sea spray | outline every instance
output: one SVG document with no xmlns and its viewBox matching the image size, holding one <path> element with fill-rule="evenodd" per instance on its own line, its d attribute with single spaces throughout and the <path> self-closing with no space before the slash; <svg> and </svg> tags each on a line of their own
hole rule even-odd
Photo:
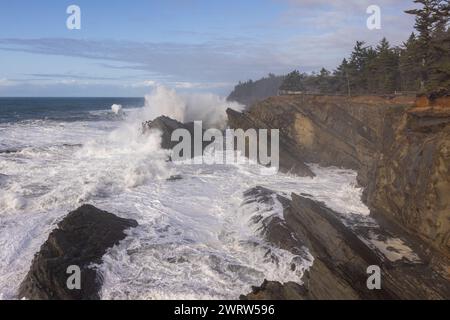
<svg viewBox="0 0 450 320">
<path fill-rule="evenodd" d="M 111 107 L 111 111 L 115 114 L 118 115 L 122 115 L 123 113 L 123 109 L 122 105 L 117 104 L 113 104 Z"/>
<path fill-rule="evenodd" d="M 236 102 L 228 102 L 225 98 L 210 94 L 178 94 L 175 90 L 162 86 L 156 86 L 151 93 L 145 97 L 145 105 L 139 117 L 144 120 L 152 120 L 160 116 L 166 116 L 181 122 L 202 121 L 206 127 L 210 128 L 225 129 L 227 122 L 227 117 L 226 110 L 229 108 L 239 111 L 243 110 L 244 106 Z"/>
<path fill-rule="evenodd" d="M 101 296 L 106 299 L 215 298 L 233 299 L 251 290 L 251 286 L 260 285 L 264 279 L 283 282 L 292 281 L 301 282 L 300 276 L 291 270 L 292 254 L 267 244 L 255 231 L 255 226 L 248 223 L 254 214 L 250 209 L 242 210 L 243 192 L 260 184 L 288 198 L 292 192 L 309 194 L 314 199 L 325 202 L 332 209 L 345 214 L 368 214 L 368 210 L 361 201 L 361 189 L 356 188 L 356 173 L 348 170 L 313 167 L 316 177 L 312 179 L 280 174 L 269 176 L 260 175 L 260 166 L 250 164 L 229 166 L 213 165 L 195 165 L 177 166 L 167 161 L 166 151 L 160 149 L 158 134 L 147 136 L 140 134 L 141 123 L 159 114 L 152 109 L 157 105 L 147 102 L 146 107 L 127 111 L 127 117 L 119 120 L 108 117 L 94 121 L 56 121 L 46 120 L 0 125 L 2 140 L 6 148 L 26 147 L 22 153 L 0 154 L 1 194 L 8 194 L 8 205 L 0 207 L 0 298 L 7 299 L 14 298 L 18 287 L 29 269 L 33 257 L 61 218 L 85 202 L 123 217 L 137 220 L 141 226 L 129 232 L 130 236 L 104 256 L 101 267 L 105 280 Z M 201 101 L 223 101 L 220 113 L 230 105 L 224 100 L 201 97 L 195 104 L 185 96 L 174 93 L 173 102 L 182 101 L 183 119 L 197 120 L 189 115 L 189 105 L 202 105 Z M 213 113 L 206 112 L 207 119 L 221 119 L 215 114 L 218 105 L 212 104 Z M 274 263 L 265 256 L 269 248 L 279 263 Z M 182 178 L 173 182 L 165 179 L 175 172 Z M 19 204 L 25 199 L 25 208 Z M 112 114 L 108 108 L 104 115 Z"/>
</svg>

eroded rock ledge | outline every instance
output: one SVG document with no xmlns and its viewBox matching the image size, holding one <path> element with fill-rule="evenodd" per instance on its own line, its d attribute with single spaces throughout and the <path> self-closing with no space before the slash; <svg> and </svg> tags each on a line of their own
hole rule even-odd
<svg viewBox="0 0 450 320">
<path fill-rule="evenodd" d="M 284 220 L 273 220 L 273 223 L 264 224 L 266 239 L 276 245 L 297 255 L 299 248 L 306 246 L 314 258 L 314 264 L 302 279 L 303 285 L 293 283 L 283 284 L 265 281 L 261 287 L 254 287 L 252 293 L 240 298 L 253 300 L 288 299 L 421 299 L 447 299 L 450 295 L 450 282 L 437 270 L 436 265 L 430 262 L 430 258 L 414 240 L 393 225 L 386 225 L 381 221 L 371 218 L 346 217 L 328 208 L 324 204 L 293 193 L 291 202 L 284 204 Z M 382 282 L 381 290 L 369 290 L 367 286 L 367 268 L 375 264 L 381 268 Z"/>
<path fill-rule="evenodd" d="M 298 240 L 310 250 L 315 259 L 313 267 L 303 279 L 305 283 L 296 294 L 291 293 L 297 286 L 266 282 L 244 298 L 251 299 L 289 298 L 316 299 L 449 299 L 450 273 L 450 97 L 444 96 L 433 98 L 361 96 L 353 97 L 314 95 L 272 97 L 254 105 L 245 113 L 228 112 L 231 128 L 247 128 L 250 123 L 256 128 L 271 129 L 280 129 L 280 140 L 289 141 L 289 153 L 302 162 L 353 169 L 358 172 L 358 184 L 364 188 L 363 201 L 370 207 L 372 220 L 369 224 L 345 222 L 339 214 L 310 199 L 295 195 L 285 212 L 285 224 Z M 383 275 L 383 289 L 379 291 L 369 291 L 366 286 L 368 265 L 380 265 Z M 288 251 L 292 240 L 290 236 L 280 246 Z"/>
<path fill-rule="evenodd" d="M 390 97 L 368 96 L 353 97 L 312 95 L 273 97 L 254 105 L 246 113 L 229 112 L 229 123 L 232 128 L 247 128 L 250 124 L 256 128 L 273 129 L 280 128 L 280 139 L 288 142 L 286 149 L 290 156 L 281 155 L 281 160 L 317 163 L 326 166 L 335 166 L 358 170 L 358 183 L 365 188 L 363 199 L 374 214 L 382 216 L 420 239 L 429 246 L 450 258 L 450 97 L 446 96 L 434 99 L 409 97 Z"/>
<path fill-rule="evenodd" d="M 133 220 L 120 218 L 110 213 L 98 209 L 90 205 L 85 205 L 70 213 L 58 224 L 58 228 L 53 231 L 33 260 L 31 268 L 20 286 L 18 297 L 33 300 L 98 300 L 102 282 L 101 276 L 90 265 L 101 263 L 101 259 L 108 249 L 116 245 L 126 237 L 125 230 L 137 226 L 137 222 Z M 81 290 L 68 290 L 67 285 L 67 280 L 70 275 L 67 274 L 67 267 L 77 265 L 81 270 Z"/>
</svg>

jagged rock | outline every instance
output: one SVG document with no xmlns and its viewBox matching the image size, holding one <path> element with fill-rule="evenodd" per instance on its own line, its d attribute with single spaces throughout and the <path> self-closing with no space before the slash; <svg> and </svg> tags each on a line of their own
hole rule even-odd
<svg viewBox="0 0 450 320">
<path fill-rule="evenodd" d="M 355 97 L 311 95 L 273 97 L 254 105 L 243 116 L 229 115 L 232 126 L 245 124 L 263 128 L 280 128 L 280 136 L 291 142 L 289 150 L 296 150 L 300 156 L 294 155 L 293 160 L 299 159 L 306 163 L 318 163 L 325 166 L 335 166 L 358 170 L 358 183 L 364 188 L 363 199 L 374 214 L 380 214 L 405 229 L 414 236 L 418 236 L 425 242 L 450 258 L 450 162 L 449 149 L 450 97 L 443 95 L 432 97 L 393 97 L 363 96 Z M 450 270 L 447 263 L 442 269 Z"/>
<path fill-rule="evenodd" d="M 282 285 L 281 283 L 277 282 L 269 281 L 265 280 L 261 286 L 252 288 L 252 293 L 246 295 L 241 295 L 240 298 L 242 300 L 304 300 L 305 298 L 306 291 L 303 287 L 296 283 L 292 282 L 287 283 Z"/>
<path fill-rule="evenodd" d="M 33 300 L 94 300 L 99 299 L 99 293 L 102 283 L 101 275 L 94 269 L 89 266 L 100 263 L 107 250 L 117 244 L 126 237 L 125 230 L 138 225 L 136 221 L 128 219 L 123 219 L 89 205 L 85 205 L 70 213 L 58 224 L 58 228 L 53 231 L 34 258 L 30 270 L 20 286 L 18 297 Z M 69 290 L 67 286 L 67 279 L 71 275 L 67 273 L 67 268 L 74 265 L 81 269 L 81 290 Z"/>
<path fill-rule="evenodd" d="M 244 192 L 244 200 L 241 206 L 247 206 L 256 203 L 258 208 L 252 217 L 253 222 L 260 225 L 259 233 L 264 239 L 278 247 L 290 251 L 296 255 L 305 256 L 304 244 L 298 239 L 289 227 L 284 219 L 278 215 L 278 213 L 274 211 L 276 206 L 275 201 L 277 201 L 281 204 L 283 212 L 290 207 L 290 200 L 278 194 L 274 191 L 260 186 L 257 186 Z"/>
<path fill-rule="evenodd" d="M 184 129 L 188 130 L 193 135 L 193 125 L 186 125 L 178 121 L 165 116 L 161 116 L 152 121 L 148 121 L 143 123 L 143 134 L 152 130 L 158 130 L 162 133 L 161 138 L 161 147 L 164 149 L 172 149 L 179 141 L 171 141 L 171 137 L 173 132 L 177 129 Z"/>
<path fill-rule="evenodd" d="M 259 288 L 255 288 L 251 294 L 240 298 L 247 299 L 282 299 L 287 296 L 291 299 L 344 299 L 348 300 L 361 299 L 447 299 L 450 295 L 450 281 L 443 276 L 428 259 L 427 254 L 395 226 L 384 221 L 375 220 L 374 225 L 351 227 L 351 221 L 344 222 L 343 217 L 319 202 L 293 194 L 291 203 L 284 206 L 284 220 L 282 225 L 285 229 L 274 239 L 277 246 L 294 253 L 302 246 L 306 246 L 315 259 L 313 265 L 302 278 L 304 284 L 300 286 L 284 285 L 278 283 L 266 282 Z M 380 266 L 382 283 L 381 290 L 369 290 L 367 286 L 367 268 L 373 265 Z M 264 225 L 268 229 L 275 228 L 271 233 L 276 233 L 281 223 Z M 374 237 L 373 243 L 368 235 L 382 234 Z M 413 248 L 406 247 L 403 241 Z M 264 234 L 271 234 L 270 230 Z M 270 241 L 270 237 L 265 238 Z"/>
<path fill-rule="evenodd" d="M 166 180 L 169 181 L 170 181 L 170 182 L 182 180 L 184 178 L 180 175 L 173 175 L 175 176 L 171 176 Z"/>
<path fill-rule="evenodd" d="M 304 162 L 301 152 L 296 147 L 294 142 L 287 136 L 280 134 L 279 148 L 280 146 L 279 154 L 280 158 L 279 160 L 280 170 L 283 172 L 287 172 L 299 175 L 300 176 L 309 176 L 313 178 L 314 174 Z M 252 129 L 281 129 L 276 127 L 271 127 L 259 122 L 255 118 L 251 118 L 247 113 L 241 113 L 228 108 L 227 113 L 229 126 L 233 129 L 241 129 L 245 130 Z"/>
<path fill-rule="evenodd" d="M 375 153 L 380 150 L 384 128 L 389 126 L 407 106 L 412 106 L 413 100 L 409 99 L 387 99 L 378 97 L 352 98 L 340 96 L 302 95 L 304 96 L 280 96 L 270 98 L 252 106 L 246 116 L 261 128 L 269 128 L 280 129 L 280 139 L 288 141 L 288 150 L 295 150 L 294 159 L 300 159 L 306 163 L 317 163 L 324 166 L 335 166 L 358 170 L 360 174 L 358 178 L 362 186 L 366 186 L 368 182 L 368 173 L 371 169 Z M 391 113 L 387 117 L 386 112 Z"/>
<path fill-rule="evenodd" d="M 395 221 L 450 257 L 450 107 L 434 107 L 419 107 L 408 110 L 404 115 L 389 138 L 384 139 L 383 147 L 378 157 L 372 172 L 372 179 L 365 191 L 367 202 L 372 209 Z"/>
<path fill-rule="evenodd" d="M 142 131 L 144 134 L 153 130 L 157 130 L 161 132 L 161 148 L 169 150 L 174 148 L 180 141 L 172 141 L 172 134 L 175 130 L 179 129 L 183 129 L 187 130 L 190 134 L 191 138 L 191 156 L 194 157 L 194 122 L 182 123 L 176 120 L 170 118 L 166 116 L 161 116 L 151 121 L 147 121 L 142 124 Z M 204 142 L 202 138 L 202 151 L 213 142 Z M 202 127 L 201 133 L 202 137 L 205 131 Z"/>
</svg>

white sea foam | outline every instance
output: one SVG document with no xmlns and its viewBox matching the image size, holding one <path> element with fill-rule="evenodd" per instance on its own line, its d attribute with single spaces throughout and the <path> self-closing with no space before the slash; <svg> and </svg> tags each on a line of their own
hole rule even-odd
<svg viewBox="0 0 450 320">
<path fill-rule="evenodd" d="M 277 191 L 288 197 L 292 192 L 309 194 L 313 198 L 324 202 L 333 209 L 344 214 L 368 215 L 368 209 L 360 202 L 361 190 L 355 187 L 356 174 L 352 171 L 313 166 L 316 178 L 301 178 L 282 174 L 261 177 L 259 169 L 251 165 L 176 165 L 166 161 L 167 153 L 158 147 L 160 137 L 156 134 L 144 138 L 139 132 L 140 124 L 149 114 L 156 115 L 155 104 L 162 95 L 157 92 L 154 98 L 147 98 L 146 108 L 132 111 L 124 121 L 108 121 L 59 123 L 46 121 L 0 125 L 2 144 L 11 147 L 22 147 L 20 152 L 0 155 L 0 171 L 2 175 L 0 207 L 0 298 L 14 298 L 20 283 L 30 266 L 32 258 L 61 218 L 85 202 L 124 217 L 136 219 L 140 226 L 129 231 L 129 236 L 104 257 L 104 263 L 99 266 L 105 278 L 102 294 L 103 299 L 147 299 L 168 298 L 175 299 L 222 298 L 235 299 L 265 279 L 281 281 L 301 281 L 302 267 L 295 272 L 291 270 L 292 261 L 299 258 L 286 251 L 270 246 L 262 240 L 249 223 L 251 212 L 242 211 L 243 192 L 258 185 Z M 181 106 L 183 120 L 195 120 Z M 186 107 L 206 103 L 202 98 L 200 102 L 179 103 Z M 220 117 L 206 112 L 206 118 L 221 122 Z M 181 180 L 167 181 L 168 177 L 175 174 L 183 176 Z M 309 258 L 299 262 L 306 269 L 311 262 Z M 185 100 L 175 95 L 170 98 L 176 103 Z M 269 248 L 272 255 L 266 255 Z"/>
<path fill-rule="evenodd" d="M 111 110 L 114 114 L 119 115 L 123 113 L 123 110 L 122 105 L 116 104 L 114 104 L 111 106 Z"/>
</svg>

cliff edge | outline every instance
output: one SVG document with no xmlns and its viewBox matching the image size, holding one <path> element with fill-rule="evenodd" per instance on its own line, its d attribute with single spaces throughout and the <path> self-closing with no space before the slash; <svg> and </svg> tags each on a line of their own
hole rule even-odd
<svg viewBox="0 0 450 320">
<path fill-rule="evenodd" d="M 273 128 L 280 129 L 280 138 L 290 141 L 289 151 L 294 154 L 300 154 L 302 161 L 328 166 L 335 166 L 357 170 L 358 174 L 358 183 L 365 188 L 364 200 L 374 214 L 398 226 L 421 240 L 425 247 L 429 247 L 431 256 L 435 249 L 448 258 L 450 254 L 450 101 L 448 96 L 435 99 L 408 97 L 359 96 L 355 97 L 313 95 L 272 97 L 254 105 L 246 112 L 239 117 L 235 114 L 229 118 L 229 123 L 232 128 L 240 128 L 240 119 L 250 119 L 261 128 Z"/>
</svg>

